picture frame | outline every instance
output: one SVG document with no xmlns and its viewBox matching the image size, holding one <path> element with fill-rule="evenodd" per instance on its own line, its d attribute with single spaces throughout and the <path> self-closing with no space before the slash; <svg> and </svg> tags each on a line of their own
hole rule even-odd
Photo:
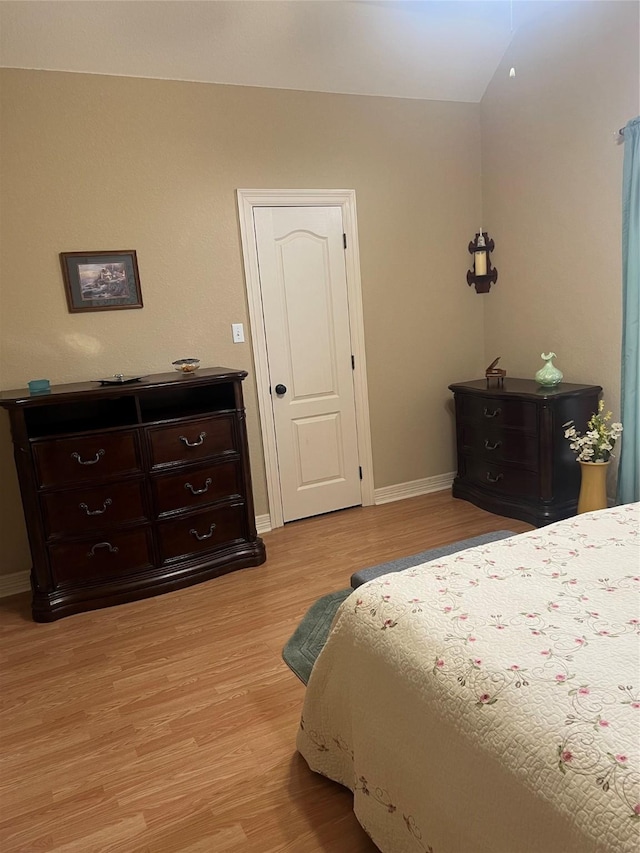
<svg viewBox="0 0 640 853">
<path fill-rule="evenodd" d="M 59 253 L 69 313 L 142 308 L 143 304 L 136 252 L 135 250 L 117 250 L 113 251 L 71 252 Z"/>
</svg>

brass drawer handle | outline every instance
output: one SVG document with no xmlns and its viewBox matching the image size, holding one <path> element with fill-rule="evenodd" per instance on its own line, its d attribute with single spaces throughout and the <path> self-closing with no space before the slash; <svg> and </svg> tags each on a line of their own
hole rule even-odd
<svg viewBox="0 0 640 853">
<path fill-rule="evenodd" d="M 192 528 L 189 532 L 192 535 L 199 541 L 202 541 L 211 538 L 216 527 L 216 523 L 211 523 L 208 533 L 200 535 L 196 530 Z"/>
<path fill-rule="evenodd" d="M 206 436 L 206 432 L 202 431 L 199 435 L 197 441 L 191 442 L 184 436 L 179 436 L 179 440 L 184 443 L 188 447 L 194 447 L 198 446 L 202 444 Z"/>
<path fill-rule="evenodd" d="M 492 476 L 490 472 L 486 472 L 486 478 L 488 482 L 493 483 L 497 483 L 504 478 L 502 473 L 497 474 L 496 477 Z"/>
<path fill-rule="evenodd" d="M 87 516 L 101 515 L 105 513 L 108 506 L 112 505 L 112 499 L 108 498 L 103 502 L 103 508 L 91 511 L 86 503 L 80 503 L 79 506 L 80 509 L 85 511 Z"/>
<path fill-rule="evenodd" d="M 95 544 L 87 554 L 88 557 L 94 557 L 96 549 L 101 548 L 107 548 L 110 553 L 118 553 L 119 549 L 117 546 L 113 546 L 108 542 L 102 542 Z"/>
<path fill-rule="evenodd" d="M 206 493 L 212 483 L 212 478 L 207 478 L 204 483 L 204 487 L 200 489 L 195 489 L 191 483 L 185 483 L 185 489 L 190 491 L 192 495 L 200 495 Z"/>
<path fill-rule="evenodd" d="M 486 418 L 493 418 L 499 416 L 501 413 L 501 408 L 499 407 L 491 411 L 486 407 L 483 408 L 483 413 Z"/>
<path fill-rule="evenodd" d="M 82 460 L 79 453 L 75 452 L 71 453 L 71 457 L 76 460 L 79 464 L 84 465 L 92 465 L 98 463 L 101 457 L 105 455 L 105 449 L 99 449 L 96 454 L 94 459 L 88 460 Z"/>
<path fill-rule="evenodd" d="M 484 446 L 486 450 L 492 451 L 497 449 L 501 446 L 502 442 L 501 441 L 493 442 L 495 443 L 490 443 L 488 439 L 484 439 Z"/>
</svg>

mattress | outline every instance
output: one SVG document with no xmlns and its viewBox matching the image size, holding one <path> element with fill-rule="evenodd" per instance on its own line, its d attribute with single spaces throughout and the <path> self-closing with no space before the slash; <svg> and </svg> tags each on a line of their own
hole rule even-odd
<svg viewBox="0 0 640 853">
<path fill-rule="evenodd" d="M 352 789 L 356 816 L 382 853 L 632 853 L 640 849 L 640 667 L 639 663 L 640 503 L 580 516 L 377 579 L 358 588 L 340 607 L 327 642 L 311 673 L 296 745 L 311 769 Z"/>
</svg>

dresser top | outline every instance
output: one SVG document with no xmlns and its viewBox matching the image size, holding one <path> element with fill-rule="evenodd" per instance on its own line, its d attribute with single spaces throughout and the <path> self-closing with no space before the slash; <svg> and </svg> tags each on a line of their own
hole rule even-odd
<svg viewBox="0 0 640 853">
<path fill-rule="evenodd" d="M 79 396 L 86 398 L 98 397 L 102 398 L 111 396 L 118 397 L 132 395 L 149 388 L 193 387 L 198 385 L 243 380 L 247 375 L 247 371 L 221 367 L 201 368 L 192 374 L 182 374 L 176 371 L 142 376 L 139 381 L 102 385 L 100 380 L 51 386 L 50 390 L 30 393 L 28 388 L 14 390 L 0 391 L 0 407 L 9 408 L 46 404 L 53 401 L 60 402 Z"/>
<path fill-rule="evenodd" d="M 501 385 L 494 378 L 488 382 L 485 378 L 448 385 L 449 389 L 455 393 L 464 393 L 501 398 L 516 397 L 537 400 L 544 400 L 567 396 L 579 396 L 585 394 L 601 393 L 601 386 L 576 384 L 562 382 L 556 386 L 550 387 L 543 387 L 534 380 L 505 377 Z"/>
</svg>

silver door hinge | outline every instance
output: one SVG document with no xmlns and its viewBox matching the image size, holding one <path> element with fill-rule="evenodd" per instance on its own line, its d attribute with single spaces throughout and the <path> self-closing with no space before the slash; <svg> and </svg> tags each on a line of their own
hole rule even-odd
<svg viewBox="0 0 640 853">
<path fill-rule="evenodd" d="M 363 478 L 363 473 L 362 468 L 363 467 L 359 466 L 359 477 L 361 481 Z"/>
<path fill-rule="evenodd" d="M 343 233 L 343 246 L 346 251 L 347 248 L 347 238 L 346 233 Z"/>
<path fill-rule="evenodd" d="M 352 353 L 351 357 L 351 361 L 352 369 L 355 369 L 355 357 Z"/>
</svg>

